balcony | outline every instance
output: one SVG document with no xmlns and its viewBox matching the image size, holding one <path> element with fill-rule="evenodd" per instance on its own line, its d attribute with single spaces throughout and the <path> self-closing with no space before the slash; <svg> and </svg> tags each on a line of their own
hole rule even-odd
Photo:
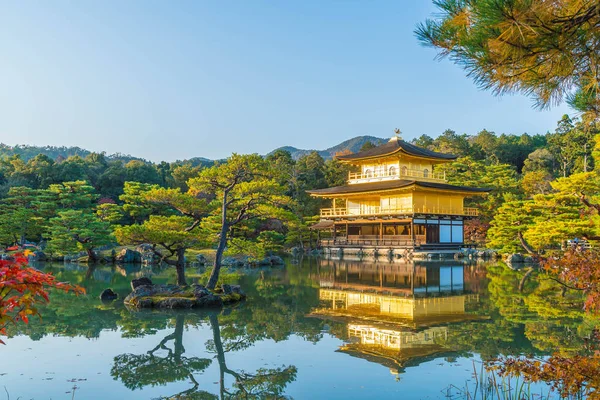
<svg viewBox="0 0 600 400">
<path fill-rule="evenodd" d="M 349 172 L 349 184 L 362 183 L 377 181 L 397 179 L 402 179 L 424 181 L 428 182 L 445 183 L 446 179 L 445 172 L 434 172 L 425 170 L 421 170 L 402 168 L 399 170 L 395 168 L 385 171 L 376 171 L 364 173 L 357 173 Z"/>
<path fill-rule="evenodd" d="M 351 213 L 345 208 L 324 208 L 320 210 L 320 215 L 322 219 L 329 219 L 349 217 L 375 217 L 408 215 L 419 214 L 449 215 L 464 216 L 478 216 L 478 209 L 469 207 L 457 208 L 431 207 L 419 207 L 397 208 L 388 208 L 376 206 L 372 206 L 367 208 L 359 210 L 351 210 Z"/>
</svg>

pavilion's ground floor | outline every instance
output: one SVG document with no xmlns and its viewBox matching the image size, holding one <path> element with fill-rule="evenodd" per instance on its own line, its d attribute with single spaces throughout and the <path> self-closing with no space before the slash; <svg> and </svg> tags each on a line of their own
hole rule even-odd
<svg viewBox="0 0 600 400">
<path fill-rule="evenodd" d="M 340 248 L 349 247 L 353 248 L 372 247 L 378 248 L 413 249 L 450 249 L 464 247 L 464 217 L 435 217 L 429 216 L 422 218 L 409 218 L 392 220 L 388 219 L 366 220 L 338 220 L 321 221 L 316 228 L 322 231 L 327 230 L 330 234 L 320 235 L 320 246 L 326 248 Z"/>
</svg>

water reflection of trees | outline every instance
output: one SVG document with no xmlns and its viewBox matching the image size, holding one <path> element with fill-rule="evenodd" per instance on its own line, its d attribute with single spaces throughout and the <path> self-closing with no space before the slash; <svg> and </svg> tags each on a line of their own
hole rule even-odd
<svg viewBox="0 0 600 400">
<path fill-rule="evenodd" d="M 212 360 L 207 358 L 189 357 L 184 356 L 185 350 L 183 343 L 183 337 L 185 317 L 182 313 L 175 317 L 174 332 L 166 336 L 152 349 L 143 354 L 122 354 L 115 357 L 113 366 L 111 370 L 111 376 L 123 382 L 126 387 L 133 390 L 148 386 L 164 385 L 168 383 L 188 379 L 193 383 L 193 387 L 177 395 L 187 395 L 197 392 L 199 385 L 193 374 L 201 373 L 210 365 Z M 172 347 L 167 346 L 172 342 Z"/>
<path fill-rule="evenodd" d="M 114 378 L 120 380 L 128 388 L 134 390 L 146 386 L 165 385 L 172 382 L 189 380 L 192 387 L 179 393 L 165 397 L 169 399 L 204 399 L 219 398 L 223 399 L 236 398 L 254 399 L 271 398 L 281 398 L 288 384 L 295 380 L 297 371 L 295 366 L 284 366 L 276 368 L 260 368 L 252 372 L 230 368 L 226 360 L 228 352 L 240 351 L 255 344 L 255 338 L 251 335 L 247 335 L 242 327 L 236 325 L 228 315 L 215 312 L 206 314 L 176 314 L 173 333 L 166 336 L 152 349 L 142 354 L 122 354 L 115 357 L 111 373 Z M 183 342 L 184 327 L 197 327 L 202 325 L 208 325 L 212 332 L 212 340 L 209 340 L 206 347 L 209 352 L 214 354 L 219 366 L 219 397 L 201 389 L 195 375 L 203 373 L 213 360 L 210 358 L 186 357 Z M 233 385 L 228 388 L 226 376 L 233 378 Z M 173 346 L 167 346 L 171 341 Z"/>
<path fill-rule="evenodd" d="M 243 335 L 231 334 L 234 330 L 224 330 L 229 333 L 222 337 L 219 316 L 213 313 L 208 317 L 213 334 L 213 341 L 206 346 L 215 353 L 219 364 L 220 378 L 220 392 L 221 398 L 235 398 L 256 399 L 269 398 L 273 399 L 282 398 L 286 386 L 296 378 L 297 368 L 293 365 L 274 368 L 261 368 L 252 373 L 234 370 L 228 367 L 226 361 L 226 352 L 237 351 L 252 345 L 252 339 Z M 232 376 L 235 380 L 234 386 L 230 389 L 225 386 L 225 374 Z"/>
<path fill-rule="evenodd" d="M 525 271 L 515 271 L 503 265 L 465 265 L 459 282 L 455 280 L 448 290 L 455 299 L 463 295 L 477 300 L 465 302 L 464 312 L 469 318 L 457 318 L 453 321 L 427 321 L 430 325 L 408 324 L 388 319 L 385 328 L 403 335 L 422 334 L 431 327 L 443 327 L 443 334 L 432 335 L 432 352 L 420 352 L 430 358 L 435 357 L 481 354 L 483 360 L 492 361 L 501 356 L 531 356 L 533 360 L 555 353 L 570 360 L 580 357 L 586 357 L 581 363 L 595 360 L 597 319 L 584 313 L 581 307 L 581 293 L 566 290 L 536 271 L 521 285 Z M 214 317 L 185 315 L 184 326 L 210 325 L 213 333 L 219 332 L 207 345 L 218 364 L 224 382 L 233 380 L 234 386 L 220 388 L 222 397 L 252 395 L 256 393 L 277 393 L 286 388 L 276 381 L 287 382 L 294 379 L 296 371 L 290 366 L 272 370 L 244 371 L 228 368 L 227 353 L 243 350 L 265 339 L 281 341 L 295 334 L 313 342 L 319 341 L 326 331 L 344 341 L 349 351 L 355 348 L 350 327 L 373 325 L 361 320 L 359 325 L 347 319 L 313 318 L 315 310 L 323 309 L 322 290 L 338 290 L 328 286 L 334 276 L 348 283 L 358 283 L 379 286 L 371 291 L 390 295 L 389 287 L 395 285 L 403 289 L 411 288 L 411 281 L 403 276 L 396 276 L 388 264 L 373 265 L 361 271 L 362 282 L 358 282 L 358 264 L 351 268 L 313 260 L 288 267 L 284 270 L 269 270 L 241 275 L 240 281 L 251 299 L 246 305 Z M 95 338 L 104 330 L 120 331 L 122 337 L 130 338 L 159 333 L 168 328 L 174 332 L 163 337 L 166 341 L 153 352 L 119 359 L 118 377 L 126 377 L 127 373 L 144 375 L 146 363 L 158 362 L 156 369 L 178 360 L 191 360 L 186 366 L 188 373 L 174 369 L 172 375 L 163 379 L 179 380 L 203 373 L 198 362 L 208 356 L 204 355 L 197 360 L 183 351 L 177 318 L 158 313 L 132 313 L 118 301 L 104 305 L 97 297 L 104 288 L 111 287 L 122 297 L 130 292 L 130 278 L 109 267 L 99 267 L 92 271 L 82 268 L 49 267 L 60 281 L 69 281 L 86 287 L 89 295 L 76 297 L 57 292 L 42 312 L 44 320 L 12 328 L 11 334 L 25 334 L 36 340 L 49 334 Z M 421 298 L 433 295 L 442 302 L 447 288 L 441 280 L 440 271 L 417 271 L 416 287 L 428 285 L 427 295 L 416 293 Z M 153 279 L 158 282 L 171 280 L 170 270 L 153 270 Z M 181 393 L 179 398 L 197 398 L 202 392 L 191 379 L 190 393 Z M 364 317 L 373 318 L 373 308 L 366 307 Z M 362 312 L 360 307 L 351 307 L 355 317 Z M 139 269 L 125 272 L 137 275 L 143 272 Z M 448 276 L 455 277 L 451 271 Z"/>
</svg>

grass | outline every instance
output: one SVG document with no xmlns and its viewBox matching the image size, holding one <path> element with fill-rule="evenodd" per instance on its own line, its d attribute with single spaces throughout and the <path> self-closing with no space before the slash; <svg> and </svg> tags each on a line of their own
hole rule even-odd
<svg viewBox="0 0 600 400">
<path fill-rule="evenodd" d="M 478 372 L 475 362 L 473 360 L 473 377 L 475 382 L 471 384 L 467 381 L 463 387 L 451 385 L 442 391 L 445 398 L 455 400 L 549 400 L 558 396 L 553 397 L 549 388 L 546 393 L 541 389 L 534 388 L 530 383 L 519 377 L 503 377 L 493 371 L 487 371 L 482 362 Z"/>
</svg>

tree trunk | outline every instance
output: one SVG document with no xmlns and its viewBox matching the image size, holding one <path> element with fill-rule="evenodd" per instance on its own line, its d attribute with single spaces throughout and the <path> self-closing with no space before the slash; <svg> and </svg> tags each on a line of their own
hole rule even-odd
<svg viewBox="0 0 600 400">
<path fill-rule="evenodd" d="M 222 225 L 220 235 L 219 242 L 216 253 L 212 272 L 208 281 L 207 285 L 206 285 L 208 289 L 214 290 L 218 281 L 221 267 L 221 263 L 224 250 L 226 246 L 227 240 L 227 235 L 229 228 L 227 221 L 227 192 L 224 192 L 223 196 L 222 207 Z"/>
<path fill-rule="evenodd" d="M 186 286 L 187 284 L 185 276 L 185 248 L 178 248 L 177 251 L 177 258 L 175 268 L 176 266 L 177 276 L 177 284 L 180 286 Z"/>
<path fill-rule="evenodd" d="M 522 232 L 518 232 L 517 235 L 518 240 L 519 240 L 521 245 L 530 255 L 538 257 L 538 253 L 534 251 L 530 245 L 527 242 L 523 236 Z"/>
<path fill-rule="evenodd" d="M 96 263 L 98 260 L 98 258 L 96 254 L 93 249 L 94 248 L 88 248 L 87 247 L 86 252 L 88 256 L 88 262 Z"/>
</svg>

